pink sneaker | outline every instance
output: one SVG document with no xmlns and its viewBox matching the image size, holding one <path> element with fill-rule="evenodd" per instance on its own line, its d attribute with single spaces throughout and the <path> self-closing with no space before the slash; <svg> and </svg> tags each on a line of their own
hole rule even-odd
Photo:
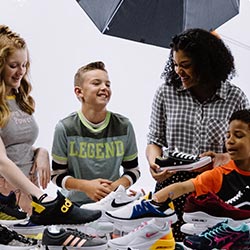
<svg viewBox="0 0 250 250">
<path fill-rule="evenodd" d="M 250 223 L 250 210 L 246 210 L 237 208 L 231 205 L 226 203 L 222 200 L 216 195 L 212 193 L 208 193 L 206 196 L 202 195 L 203 196 L 196 197 L 192 194 L 187 197 L 186 202 L 184 206 L 184 213 L 183 218 L 185 222 L 190 223 L 195 223 L 193 224 L 202 223 L 208 226 L 212 226 L 227 219 L 229 219 L 231 225 L 235 225 L 236 226 L 244 222 L 246 223 Z"/>
</svg>

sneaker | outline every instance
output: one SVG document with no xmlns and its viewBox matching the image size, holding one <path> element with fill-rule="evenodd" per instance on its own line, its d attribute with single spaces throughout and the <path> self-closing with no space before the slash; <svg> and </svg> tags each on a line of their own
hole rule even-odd
<svg viewBox="0 0 250 250">
<path fill-rule="evenodd" d="M 43 245 L 48 249 L 53 250 L 60 249 L 69 249 L 100 250 L 105 250 L 107 246 L 107 242 L 105 240 L 91 236 L 79 231 L 76 229 L 66 228 L 68 229 L 62 228 L 58 228 L 54 226 L 45 229 L 43 234 L 42 241 L 42 245 Z"/>
<path fill-rule="evenodd" d="M 201 235 L 188 236 L 183 240 L 184 245 L 192 249 L 201 250 L 220 249 L 231 250 L 231 248 L 234 244 L 242 239 L 250 238 L 249 237 L 249 227 L 244 223 L 237 227 L 232 227 L 228 225 L 228 221 L 227 220 L 217 224 L 213 227 L 200 234 Z"/>
<path fill-rule="evenodd" d="M 81 231 L 85 233 L 93 235 L 97 235 L 101 237 L 105 235 L 113 233 L 114 229 L 113 223 L 112 223 L 108 221 L 101 221 L 97 220 L 92 222 L 91 222 L 84 225 L 84 227 L 80 227 Z M 79 230 L 79 227 L 78 228 Z"/>
<path fill-rule="evenodd" d="M 231 247 L 230 250 L 250 250 L 250 234 L 249 234 L 247 235 L 245 236 L 247 237 L 244 237 L 239 240 L 235 242 L 234 243 Z"/>
<path fill-rule="evenodd" d="M 15 224 L 11 226 L 10 227 L 10 228 L 18 233 L 22 234 L 23 235 L 36 235 L 42 233 L 44 230 L 44 226 L 42 225 L 38 225 L 33 223 L 29 220 L 22 223 Z"/>
<path fill-rule="evenodd" d="M 152 219 L 147 222 L 143 222 L 140 226 L 124 236 L 114 239 L 108 241 L 108 246 L 110 249 L 117 250 L 117 249 L 122 250 L 127 250 L 128 248 L 133 249 L 143 250 L 148 249 L 152 250 L 159 249 L 174 249 L 175 245 L 175 241 L 168 223 L 164 223 L 164 227 L 160 227 L 155 223 L 155 219 Z M 171 237 L 166 235 L 171 235 Z"/>
<path fill-rule="evenodd" d="M 182 225 L 180 229 L 181 231 L 182 232 L 188 235 L 197 235 L 203 232 L 208 229 L 208 226 L 207 225 L 202 223 L 198 224 L 190 223 L 186 223 Z"/>
<path fill-rule="evenodd" d="M 0 225 L 0 249 L 3 250 L 23 250 L 34 249 L 37 244 L 37 240 L 24 237 L 23 235 L 19 234 L 16 232 L 7 228 L 7 227 Z"/>
<path fill-rule="evenodd" d="M 108 211 L 113 211 L 123 206 L 127 205 L 132 202 L 139 199 L 142 195 L 142 193 L 140 192 L 136 192 L 138 193 L 134 196 L 129 196 L 126 192 L 126 188 L 125 190 L 124 186 L 120 185 L 116 190 L 112 192 L 104 198 L 97 202 L 93 203 L 83 204 L 81 207 L 81 208 L 93 210 L 101 210 L 105 212 Z"/>
<path fill-rule="evenodd" d="M 0 193 L 0 224 L 8 225 L 12 225 L 14 224 L 23 222 L 27 220 L 28 219 L 27 214 L 20 209 L 16 202 L 16 196 L 14 192 L 9 192 L 11 193 L 7 196 L 4 195 Z"/>
<path fill-rule="evenodd" d="M 122 231 L 128 232 L 135 228 L 139 226 L 142 222 L 150 220 L 154 218 L 162 219 L 163 221 L 167 221 L 170 223 L 175 223 L 177 220 L 177 218 L 172 200 L 169 197 L 166 202 L 160 204 L 155 202 L 152 200 L 137 200 L 130 204 L 126 206 L 111 212 L 107 212 L 105 213 L 108 220 L 114 223 L 114 227 Z"/>
<path fill-rule="evenodd" d="M 11 191 L 9 194 L 9 195 L 6 196 L 0 193 L 0 204 L 9 206 L 10 207 L 15 208 L 19 208 L 17 204 L 16 197 L 16 196 L 15 192 Z"/>
<path fill-rule="evenodd" d="M 210 156 L 200 157 L 196 155 L 189 154 L 177 151 L 172 151 L 174 152 L 168 152 L 168 156 L 166 157 L 158 157 L 155 159 L 155 163 L 160 166 L 160 171 L 166 169 L 166 168 L 170 171 L 192 171 L 196 169 L 202 168 L 212 162 L 212 158 Z"/>
<path fill-rule="evenodd" d="M 245 189 L 239 191 L 236 196 L 235 196 L 227 201 L 225 202 L 227 203 L 238 208 L 250 210 L 250 186 L 247 185 L 245 188 Z"/>
<path fill-rule="evenodd" d="M 43 202 L 35 197 L 33 197 L 32 206 L 33 207 L 32 214 L 30 218 L 31 222 L 38 225 L 47 225 L 58 224 L 56 225 L 62 224 L 66 225 L 77 224 L 84 224 L 96 220 L 101 217 L 102 213 L 99 209 L 94 211 L 80 208 L 73 204 L 70 200 L 66 198 L 57 190 L 57 197 L 55 200 L 48 202 Z"/>
<path fill-rule="evenodd" d="M 208 226 L 213 226 L 219 222 L 223 221 L 226 219 L 230 219 L 230 223 L 235 226 L 240 224 L 244 222 L 249 224 L 250 220 L 250 210 L 246 210 L 240 209 L 226 203 L 222 200 L 216 195 L 212 193 L 208 193 L 207 195 L 203 195 L 198 197 L 196 197 L 192 194 L 187 197 L 184 207 L 184 212 L 183 217 L 184 221 L 188 223 L 192 223 L 196 224 L 201 223 Z"/>
</svg>

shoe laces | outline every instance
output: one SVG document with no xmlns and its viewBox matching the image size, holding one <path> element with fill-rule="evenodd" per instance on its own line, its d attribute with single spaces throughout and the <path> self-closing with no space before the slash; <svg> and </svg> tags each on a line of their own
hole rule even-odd
<svg viewBox="0 0 250 250">
<path fill-rule="evenodd" d="M 148 222 L 146 221 L 144 222 L 143 222 L 137 227 L 133 229 L 130 233 L 133 233 L 137 231 L 142 229 L 143 228 L 147 225 L 148 225 Z"/>
<path fill-rule="evenodd" d="M 73 235 L 82 239 L 90 240 L 96 237 L 94 237 L 94 236 L 86 234 L 76 229 L 68 228 L 66 229 Z"/>
<path fill-rule="evenodd" d="M 228 204 L 233 204 L 239 200 L 244 194 L 243 192 L 246 190 L 243 191 L 242 193 L 241 189 L 235 196 L 227 201 L 225 202 Z M 250 189 L 250 187 L 248 186 L 246 186 L 246 189 Z"/>
<path fill-rule="evenodd" d="M 37 244 L 37 240 L 35 239 L 27 238 L 24 236 L 12 230 L 10 230 L 6 227 L 5 226 L 1 226 L 6 232 L 7 230 L 8 236 L 8 238 L 16 240 L 22 243 L 30 245 L 34 245 Z"/>
<path fill-rule="evenodd" d="M 219 204 L 223 204 L 226 209 L 230 210 L 234 209 L 232 210 L 239 209 L 235 207 L 230 204 L 229 204 L 224 201 L 219 197 L 215 194 L 210 192 L 209 192 L 207 197 L 204 199 L 207 200 L 205 199 L 209 200 L 213 199 L 219 202 L 216 203 Z"/>
<path fill-rule="evenodd" d="M 196 160 L 199 158 L 195 155 L 186 153 L 175 151 L 173 152 L 169 152 L 169 154 L 175 157 L 181 158 L 184 159 L 192 160 Z"/>
<path fill-rule="evenodd" d="M 224 232 L 225 232 L 225 225 L 227 222 L 227 220 L 223 222 L 221 222 L 217 224 L 213 227 L 212 228 L 208 228 L 208 229 L 201 233 L 201 236 L 205 236 L 206 238 L 206 236 L 213 237 L 219 234 L 219 235 Z"/>
</svg>

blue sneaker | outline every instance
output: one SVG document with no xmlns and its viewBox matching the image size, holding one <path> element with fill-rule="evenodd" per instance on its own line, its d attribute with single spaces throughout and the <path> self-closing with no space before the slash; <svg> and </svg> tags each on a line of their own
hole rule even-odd
<svg viewBox="0 0 250 250">
<path fill-rule="evenodd" d="M 160 204 L 155 202 L 152 200 L 138 200 L 128 205 L 114 211 L 110 211 L 105 213 L 106 216 L 109 221 L 114 223 L 114 227 L 118 229 L 123 231 L 128 232 L 137 227 L 143 222 L 148 221 L 154 218 L 161 219 L 164 221 L 168 221 L 170 224 L 176 222 L 177 218 L 172 201 L 169 197 L 166 202 Z"/>
</svg>

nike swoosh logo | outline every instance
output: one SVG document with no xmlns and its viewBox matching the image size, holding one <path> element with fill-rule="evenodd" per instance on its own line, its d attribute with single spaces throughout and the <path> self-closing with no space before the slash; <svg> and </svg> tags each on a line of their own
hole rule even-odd
<svg viewBox="0 0 250 250">
<path fill-rule="evenodd" d="M 157 232 L 153 232 L 155 233 L 146 233 L 146 237 L 149 238 L 157 234 Z"/>
<path fill-rule="evenodd" d="M 115 199 L 114 198 L 111 204 L 112 207 L 116 208 L 127 205 L 127 204 L 131 203 L 131 201 L 122 203 L 116 203 Z"/>
</svg>

